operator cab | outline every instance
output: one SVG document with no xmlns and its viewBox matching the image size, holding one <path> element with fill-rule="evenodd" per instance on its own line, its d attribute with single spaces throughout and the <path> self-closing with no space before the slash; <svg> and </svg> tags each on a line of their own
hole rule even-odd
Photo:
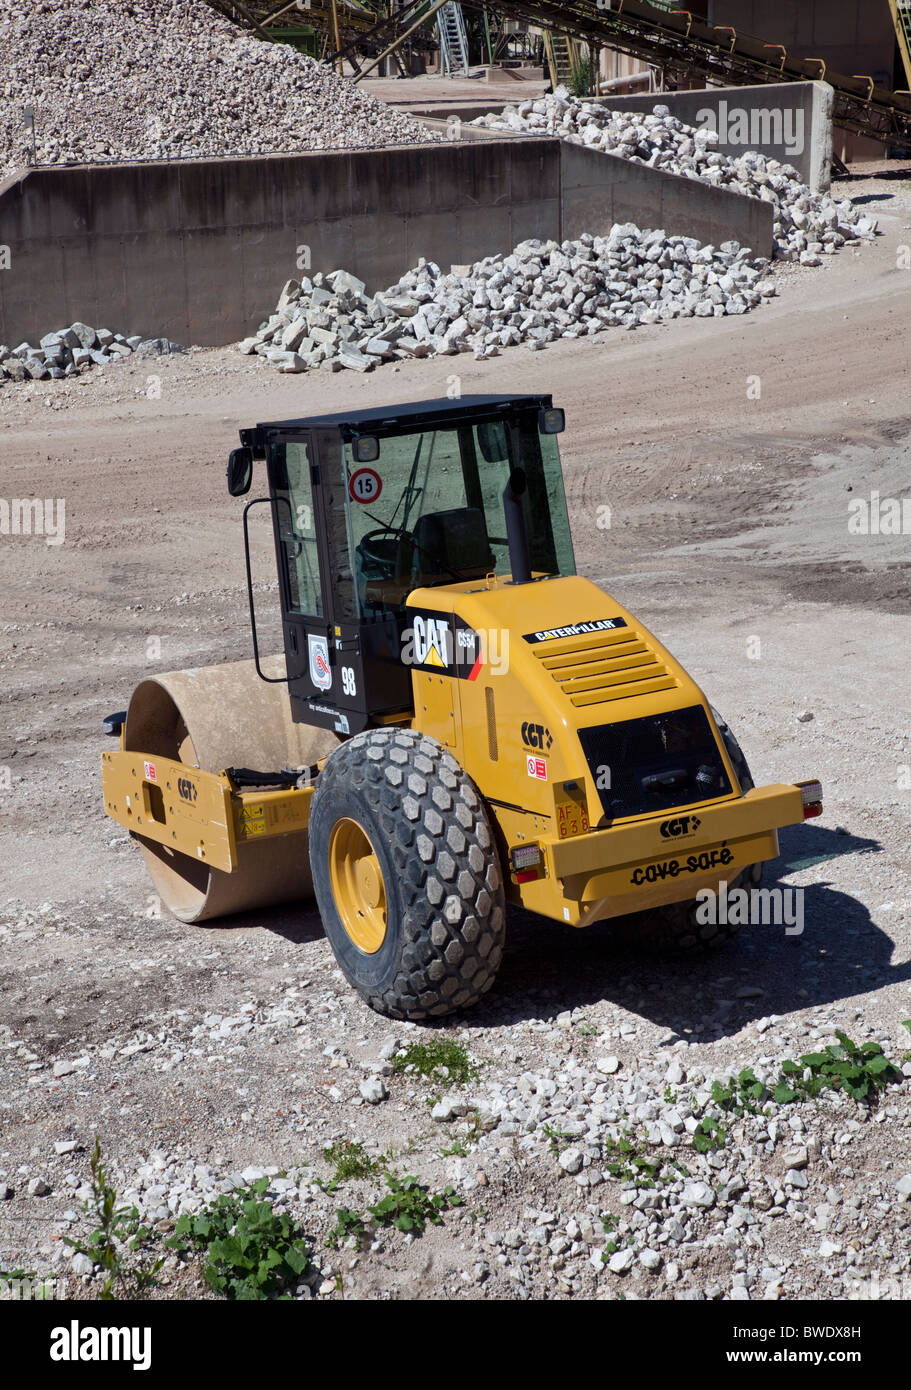
<svg viewBox="0 0 911 1390">
<path fill-rule="evenodd" d="M 575 572 L 556 433 L 563 429 L 563 412 L 554 409 L 549 394 L 434 400 L 400 407 L 347 412 L 293 421 L 267 423 L 241 432 L 242 448 L 231 453 L 228 488 L 237 496 L 249 488 L 254 456 L 266 459 L 270 495 L 246 505 L 271 505 L 278 561 L 288 682 L 294 718 L 353 734 L 376 718 L 412 708 L 411 672 L 403 660 L 404 637 L 409 627 L 408 597 L 419 588 L 522 582 Z"/>
</svg>

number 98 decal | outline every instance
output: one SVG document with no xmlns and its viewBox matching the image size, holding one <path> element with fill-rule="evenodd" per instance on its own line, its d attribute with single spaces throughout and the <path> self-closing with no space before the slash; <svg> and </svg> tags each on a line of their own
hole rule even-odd
<svg viewBox="0 0 911 1390">
<path fill-rule="evenodd" d="M 346 666 L 341 668 L 341 680 L 343 693 L 347 696 L 352 697 L 356 696 L 356 681 L 354 669 Z"/>
</svg>

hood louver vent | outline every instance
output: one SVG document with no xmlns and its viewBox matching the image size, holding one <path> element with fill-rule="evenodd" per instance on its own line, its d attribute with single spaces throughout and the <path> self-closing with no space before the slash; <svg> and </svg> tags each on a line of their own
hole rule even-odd
<svg viewBox="0 0 911 1390">
<path fill-rule="evenodd" d="M 620 628 L 582 637 L 558 639 L 546 642 L 535 654 L 575 707 L 591 706 L 674 688 L 677 682 L 637 633 L 627 628 Z"/>
</svg>

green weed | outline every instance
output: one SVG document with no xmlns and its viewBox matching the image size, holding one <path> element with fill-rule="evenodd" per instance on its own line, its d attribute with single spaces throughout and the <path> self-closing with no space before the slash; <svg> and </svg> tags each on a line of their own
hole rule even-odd
<svg viewBox="0 0 911 1390">
<path fill-rule="evenodd" d="M 206 1258 L 204 1277 L 213 1290 L 232 1300 L 265 1300 L 300 1279 L 309 1268 L 309 1254 L 302 1236 L 288 1215 L 277 1213 L 263 1195 L 268 1186 L 268 1178 L 262 1178 L 247 1189 L 222 1196 L 201 1212 L 179 1217 L 175 1234 L 166 1244 L 185 1255 L 192 1250 L 203 1252 Z"/>
<path fill-rule="evenodd" d="M 337 1224 L 329 1234 L 327 1238 L 327 1244 L 331 1247 L 337 1249 L 353 1237 L 358 1248 L 364 1243 L 367 1233 L 365 1221 L 360 1214 L 349 1208 L 336 1209 Z"/>
<path fill-rule="evenodd" d="M 335 1169 L 333 1176 L 325 1187 L 326 1192 L 334 1192 L 343 1182 L 371 1177 L 383 1170 L 388 1159 L 383 1155 L 373 1157 L 369 1155 L 363 1145 L 355 1141 L 343 1141 L 323 1148 L 323 1156 L 327 1163 L 334 1165 Z"/>
<path fill-rule="evenodd" d="M 724 1147 L 727 1135 L 725 1130 L 717 1120 L 710 1116 L 704 1116 L 694 1133 L 692 1138 L 693 1148 L 700 1153 L 718 1150 Z"/>
<path fill-rule="evenodd" d="M 626 1130 L 617 1141 L 607 1136 L 602 1142 L 602 1151 L 613 1156 L 613 1161 L 604 1164 L 604 1168 L 610 1175 L 625 1181 L 634 1181 L 638 1187 L 649 1188 L 655 1186 L 661 1172 L 662 1163 L 653 1163 L 641 1153 L 632 1131 Z"/>
<path fill-rule="evenodd" d="M 761 1113 L 761 1103 L 767 1094 L 763 1083 L 759 1082 L 751 1068 L 744 1068 L 734 1077 L 729 1077 L 726 1082 L 716 1081 L 712 1083 L 711 1092 L 713 1100 L 723 1110 L 738 1116 Z"/>
<path fill-rule="evenodd" d="M 798 1061 L 787 1060 L 782 1063 L 780 1078 L 773 1091 L 773 1099 L 780 1104 L 789 1104 L 799 1100 L 816 1097 L 827 1090 L 843 1091 L 857 1101 L 875 1102 L 891 1083 L 902 1080 L 900 1071 L 885 1055 L 880 1045 L 871 1041 L 858 1046 L 843 1032 L 836 1030 L 838 1044 L 828 1045 L 823 1052 L 803 1054 Z"/>
<path fill-rule="evenodd" d="M 558 1155 L 566 1149 L 575 1137 L 563 1130 L 559 1126 L 546 1123 L 542 1125 L 542 1131 L 547 1137 L 552 1154 Z"/>
<path fill-rule="evenodd" d="M 386 1173 L 388 1193 L 368 1209 L 378 1226 L 392 1226 L 407 1233 L 421 1234 L 429 1222 L 436 1225 L 442 1224 L 442 1212 L 448 1208 L 461 1205 L 462 1201 L 450 1184 L 440 1193 L 431 1194 L 428 1189 L 420 1184 L 415 1176 L 399 1177 Z"/>
<path fill-rule="evenodd" d="M 611 1256 L 631 1243 L 631 1239 L 622 1240 L 617 1231 L 618 1219 L 610 1213 L 603 1213 L 601 1219 L 602 1227 L 608 1238 L 601 1252 L 601 1264 L 607 1264 Z"/>
<path fill-rule="evenodd" d="M 90 1161 L 91 1193 L 83 1208 L 95 1228 L 86 1240 L 65 1236 L 64 1243 L 91 1260 L 95 1271 L 100 1271 L 104 1277 L 100 1298 L 106 1301 L 115 1300 L 121 1293 L 130 1298 L 141 1298 L 146 1291 L 157 1284 L 157 1275 L 165 1258 L 155 1256 L 152 1248 L 157 1234 L 144 1224 L 137 1207 L 119 1205 L 117 1190 L 110 1181 L 102 1157 L 100 1139 L 97 1133 Z"/>
<path fill-rule="evenodd" d="M 410 1045 L 402 1055 L 398 1055 L 392 1059 L 393 1072 L 399 1073 L 412 1069 L 423 1077 L 438 1082 L 444 1079 L 461 1085 L 478 1078 L 478 1069 L 471 1061 L 464 1047 L 451 1039 L 434 1039 L 427 1042 Z"/>
</svg>

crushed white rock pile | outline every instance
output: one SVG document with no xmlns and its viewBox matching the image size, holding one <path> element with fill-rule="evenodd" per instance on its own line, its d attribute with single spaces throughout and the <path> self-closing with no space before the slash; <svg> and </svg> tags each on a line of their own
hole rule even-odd
<svg viewBox="0 0 911 1390">
<path fill-rule="evenodd" d="M 141 334 L 128 337 L 105 328 L 97 329 L 80 322 L 42 336 L 37 347 L 24 342 L 13 348 L 0 344 L 0 386 L 10 382 L 68 378 L 79 375 L 96 367 L 104 367 L 133 356 L 148 358 L 183 352 L 182 346 L 165 338 L 144 338 Z"/>
<path fill-rule="evenodd" d="M 836 201 L 827 194 L 812 193 L 795 168 L 751 150 L 735 158 L 717 151 L 718 137 L 716 132 L 691 126 L 671 115 L 668 106 L 656 103 L 651 114 L 611 109 L 607 104 L 573 98 L 563 86 L 551 94 L 477 118 L 471 125 L 532 134 L 547 134 L 655 168 L 737 192 L 772 204 L 775 211 L 774 233 L 777 256 L 816 266 L 845 244 L 872 238 L 877 233 L 877 221 L 861 212 L 848 200 Z"/>
<path fill-rule="evenodd" d="M 414 118 L 396 111 L 287 45 L 265 42 L 238 28 L 199 0 L 0 0 L 0 178 L 28 163 L 31 137 L 25 126 L 26 108 L 33 108 L 37 161 L 45 163 L 235 155 L 424 142 L 433 138 Z"/>
<path fill-rule="evenodd" d="M 343 270 L 286 283 L 272 317 L 240 345 L 242 351 L 262 356 L 283 372 L 299 372 L 318 367 L 365 371 L 386 360 L 472 351 L 477 359 L 498 355 L 501 349 L 522 344 L 535 351 L 558 339 L 592 335 L 611 327 L 632 328 L 682 317 L 713 317 L 744 314 L 778 291 L 765 276 L 769 264 L 732 241 L 715 248 L 688 238 L 617 224 L 606 237 L 585 234 L 576 241 L 523 241 L 509 255 L 498 254 L 444 273 L 436 263 L 423 261 L 387 291 L 369 296 L 364 283 Z"/>
</svg>

